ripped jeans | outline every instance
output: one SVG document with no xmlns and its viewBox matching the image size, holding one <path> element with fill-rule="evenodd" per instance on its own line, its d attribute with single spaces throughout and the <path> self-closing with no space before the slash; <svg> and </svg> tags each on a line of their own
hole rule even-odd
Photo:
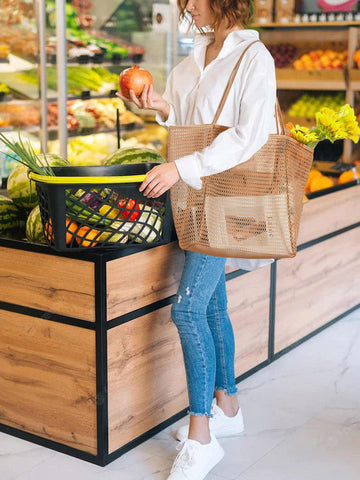
<svg viewBox="0 0 360 480">
<path fill-rule="evenodd" d="M 235 382 L 234 363 L 235 347 L 233 329 L 227 311 L 227 299 L 225 281 L 225 266 L 226 258 L 212 256 L 193 252 L 185 250 L 185 263 L 176 299 L 171 308 L 171 315 L 179 333 L 183 354 L 186 374 L 190 408 L 187 412 L 193 415 L 204 415 L 212 417 L 211 408 L 214 390 L 222 389 L 229 395 L 234 395 L 238 392 Z"/>
</svg>

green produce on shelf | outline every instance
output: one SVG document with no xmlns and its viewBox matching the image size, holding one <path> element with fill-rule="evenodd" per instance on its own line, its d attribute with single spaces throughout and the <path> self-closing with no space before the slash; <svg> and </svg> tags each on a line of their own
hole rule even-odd
<svg viewBox="0 0 360 480">
<path fill-rule="evenodd" d="M 340 92 L 335 95 L 328 94 L 312 95 L 305 93 L 290 107 L 288 111 L 288 115 L 293 116 L 299 116 L 311 118 L 315 118 L 315 114 L 320 108 L 325 106 L 329 108 L 336 109 L 340 107 L 344 104 L 345 100 L 345 96 L 344 92 Z"/>
<path fill-rule="evenodd" d="M 95 45 L 103 50 L 106 59 L 111 59 L 115 56 L 118 56 L 122 59 L 128 58 L 129 54 L 129 50 L 123 46 L 118 44 L 113 41 L 104 39 L 91 34 L 86 31 L 76 28 L 78 29 L 67 29 L 67 38 L 72 41 L 77 40 L 83 42 L 87 45 Z"/>
<path fill-rule="evenodd" d="M 6 85 L 2 83 L 0 83 L 0 92 L 2 92 L 7 95 L 8 93 L 9 95 L 10 91 L 7 85 Z"/>
<path fill-rule="evenodd" d="M 69 3 L 66 3 L 65 9 L 66 17 L 66 26 L 69 28 L 78 28 L 79 24 L 77 17 L 77 13 L 75 7 Z M 56 6 L 55 2 L 47 0 L 46 5 L 46 19 L 48 28 L 56 29 Z"/>
<path fill-rule="evenodd" d="M 109 92 L 110 90 L 118 88 L 118 75 L 112 73 L 108 70 L 102 67 L 91 68 L 78 66 L 70 66 L 68 69 L 68 93 L 75 95 L 80 95 L 84 89 L 97 92 Z M 36 85 L 38 84 L 38 76 L 36 68 L 22 73 L 15 74 L 17 78 L 26 83 L 30 83 Z M 57 90 L 57 71 L 55 67 L 47 67 L 47 80 L 48 88 L 55 91 Z"/>
<path fill-rule="evenodd" d="M 35 243 L 47 243 L 44 235 L 42 222 L 41 219 L 40 209 L 38 205 L 30 212 L 26 224 L 26 237 L 28 241 Z"/>
<path fill-rule="evenodd" d="M 21 238 L 25 235 L 26 214 L 20 209 L 19 209 L 11 199 L 4 196 L 5 195 L 0 195 L 0 236 L 3 237 L 17 238 Z"/>
</svg>

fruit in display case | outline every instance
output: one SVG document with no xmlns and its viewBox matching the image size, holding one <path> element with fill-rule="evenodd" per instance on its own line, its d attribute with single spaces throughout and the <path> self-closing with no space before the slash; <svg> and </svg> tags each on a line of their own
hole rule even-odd
<svg viewBox="0 0 360 480">
<path fill-rule="evenodd" d="M 298 70 L 311 70 L 334 69 L 344 69 L 347 63 L 348 54 L 348 50 L 346 50 L 339 52 L 329 49 L 322 50 L 321 48 L 317 50 L 312 50 L 309 52 L 304 54 L 298 59 L 293 62 L 293 67 Z"/>
<path fill-rule="evenodd" d="M 9 58 L 10 51 L 8 45 L 0 44 L 0 62 L 7 62 L 9 61 L 8 56 Z"/>
<path fill-rule="evenodd" d="M 319 190 L 330 188 L 334 186 L 334 184 L 333 180 L 329 177 L 324 175 L 320 173 L 320 175 L 313 176 L 313 177 L 310 182 L 309 188 L 309 192 L 307 193 L 312 193 Z"/>
<path fill-rule="evenodd" d="M 355 180 L 360 179 L 360 173 L 356 171 L 356 170 L 354 167 L 353 169 L 346 171 L 342 173 L 341 174 L 338 179 L 338 184 L 343 184 L 354 181 Z"/>
<path fill-rule="evenodd" d="M 358 69 L 360 69 L 360 49 L 357 49 L 354 54 L 353 57 L 354 61 L 356 64 Z"/>
<path fill-rule="evenodd" d="M 291 105 L 287 112 L 289 116 L 297 117 L 298 116 L 300 117 L 315 118 L 315 114 L 320 108 L 325 106 L 334 110 L 340 107 L 344 103 L 345 99 L 345 95 L 343 92 L 339 92 L 335 95 L 327 94 L 313 95 L 306 93 L 304 94 L 297 100 Z"/>
<path fill-rule="evenodd" d="M 273 44 L 267 45 L 267 48 L 270 52 L 274 59 L 276 69 L 277 68 L 284 68 L 289 67 L 292 63 L 295 57 L 297 57 L 299 53 L 299 48 L 294 45 L 290 43 L 281 43 L 279 44 Z"/>
<path fill-rule="evenodd" d="M 319 170 L 313 169 L 311 169 L 305 186 L 305 193 L 310 193 L 310 184 L 313 179 L 317 177 L 321 177 L 322 175 L 322 174 Z"/>
<path fill-rule="evenodd" d="M 23 210 L 19 209 L 11 199 L 3 195 L 0 195 L 0 237 L 21 238 L 23 237 L 25 233 L 26 215 Z"/>
<path fill-rule="evenodd" d="M 137 65 L 133 65 L 133 66 L 124 70 L 120 73 L 119 80 L 119 87 L 121 92 L 123 96 L 130 99 L 129 91 L 133 89 L 135 96 L 140 96 L 144 89 L 145 85 L 153 85 L 153 80 L 151 74 L 146 70 L 142 68 Z"/>
</svg>

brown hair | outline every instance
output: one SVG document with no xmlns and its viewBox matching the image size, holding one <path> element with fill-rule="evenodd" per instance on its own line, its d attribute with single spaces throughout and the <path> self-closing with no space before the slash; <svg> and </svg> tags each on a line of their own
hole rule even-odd
<svg viewBox="0 0 360 480">
<path fill-rule="evenodd" d="M 211 11 L 214 17 L 214 21 L 211 27 L 213 28 L 217 28 L 223 20 L 227 20 L 227 28 L 231 28 L 236 25 L 248 26 L 251 22 L 253 15 L 253 0 L 209 0 Z M 177 4 L 179 9 L 179 20 L 188 20 L 186 9 L 186 6 L 189 0 L 177 0 Z M 190 20 L 190 27 L 195 23 Z M 203 29 L 199 28 L 200 32 L 204 33 Z"/>
</svg>

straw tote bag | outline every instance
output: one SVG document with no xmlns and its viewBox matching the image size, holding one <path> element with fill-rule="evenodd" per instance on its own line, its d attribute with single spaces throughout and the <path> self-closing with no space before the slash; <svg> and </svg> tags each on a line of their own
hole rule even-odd
<svg viewBox="0 0 360 480">
<path fill-rule="evenodd" d="M 286 135 L 278 100 L 276 98 L 275 111 L 277 134 L 270 134 L 267 143 L 248 160 L 220 173 L 202 177 L 202 190 L 197 190 L 189 186 L 181 179 L 169 189 L 175 228 L 180 248 L 213 256 L 257 259 L 292 257 L 296 255 L 296 245 L 302 209 L 304 189 L 313 159 L 313 149 Z M 229 127 L 216 124 L 226 100 L 242 59 L 246 51 L 256 40 L 246 47 L 235 66 L 230 76 L 213 121 L 211 124 L 184 126 L 169 126 L 168 157 L 169 162 L 203 149 L 212 143 L 215 138 Z"/>
</svg>

